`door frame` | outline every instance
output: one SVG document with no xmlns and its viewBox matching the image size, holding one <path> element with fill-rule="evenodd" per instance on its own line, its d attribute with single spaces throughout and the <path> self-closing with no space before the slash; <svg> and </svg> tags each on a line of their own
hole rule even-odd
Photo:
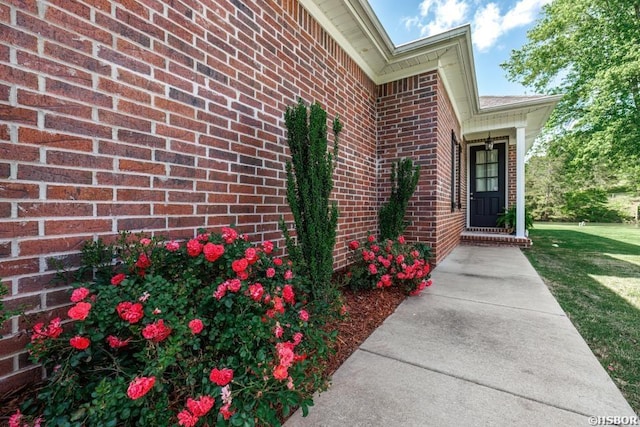
<svg viewBox="0 0 640 427">
<path fill-rule="evenodd" d="M 466 188 L 468 189 L 466 192 L 466 228 L 470 228 L 471 212 L 471 201 L 470 197 L 471 179 L 471 147 L 485 145 L 484 141 L 479 141 L 467 144 L 466 151 L 466 157 L 468 160 L 466 163 Z M 494 145 L 504 144 L 505 152 L 504 173 L 505 179 L 504 190 L 504 197 L 505 203 L 508 207 L 509 201 L 508 197 L 509 191 L 509 173 L 508 175 L 509 167 L 509 136 L 502 136 L 496 138 L 493 143 Z"/>
</svg>

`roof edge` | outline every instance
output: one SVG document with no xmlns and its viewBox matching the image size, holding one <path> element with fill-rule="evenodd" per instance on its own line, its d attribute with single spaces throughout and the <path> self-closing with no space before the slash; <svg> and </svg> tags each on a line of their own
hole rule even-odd
<svg viewBox="0 0 640 427">
<path fill-rule="evenodd" d="M 515 102 L 502 104 L 496 106 L 480 108 L 478 112 L 481 114 L 489 114 L 504 111 L 511 111 L 515 109 L 545 106 L 554 106 L 562 99 L 563 95 L 559 94 L 560 95 L 545 95 L 535 98 Z M 508 95 L 503 97 L 508 98 Z"/>
</svg>

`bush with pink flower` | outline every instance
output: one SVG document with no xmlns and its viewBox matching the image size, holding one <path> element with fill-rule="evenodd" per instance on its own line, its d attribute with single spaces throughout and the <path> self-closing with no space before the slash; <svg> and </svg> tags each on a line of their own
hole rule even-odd
<svg viewBox="0 0 640 427">
<path fill-rule="evenodd" d="M 31 357 L 47 369 L 48 380 L 36 400 L 24 403 L 20 417 L 40 417 L 45 425 L 98 425 L 129 426 L 178 425 L 182 426 L 275 425 L 294 408 L 311 406 L 311 393 L 326 386 L 326 379 L 318 368 L 327 353 L 330 336 L 319 327 L 328 319 L 309 300 L 303 280 L 292 273 L 290 264 L 278 258 L 272 242 L 252 245 L 234 229 L 225 227 L 220 234 L 204 233 L 184 242 L 123 236 L 117 244 L 89 243 L 82 252 L 88 264 L 82 273 L 93 269 L 92 280 L 74 283 L 66 316 L 33 325 L 30 349 Z"/>
<path fill-rule="evenodd" d="M 396 241 L 388 240 L 379 242 L 374 235 L 369 235 L 367 239 L 362 242 L 354 240 L 347 245 L 352 252 L 352 264 L 347 275 L 348 279 L 347 283 L 353 289 L 366 289 L 385 288 L 393 286 L 397 286 L 403 289 L 408 295 L 417 295 L 426 287 L 431 285 L 429 260 L 430 248 L 422 244 L 409 245 L 401 235 Z"/>
</svg>

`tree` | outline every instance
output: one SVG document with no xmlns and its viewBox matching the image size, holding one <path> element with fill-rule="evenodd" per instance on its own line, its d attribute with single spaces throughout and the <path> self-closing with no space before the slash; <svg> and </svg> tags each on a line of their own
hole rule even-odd
<svg viewBox="0 0 640 427">
<path fill-rule="evenodd" d="M 301 99 L 298 104 L 287 108 L 285 115 L 285 123 L 288 132 L 287 139 L 292 159 L 286 163 L 287 183 L 287 200 L 294 218 L 296 229 L 296 242 L 291 237 L 283 219 L 280 223 L 290 256 L 301 269 L 301 273 L 308 277 L 311 282 L 311 293 L 314 299 L 326 302 L 332 297 L 331 278 L 333 271 L 333 249 L 335 245 L 338 210 L 336 203 L 329 200 L 333 185 L 333 173 L 338 150 L 338 138 L 342 125 L 337 117 L 333 120 L 334 147 L 332 151 L 328 151 L 327 126 L 327 114 L 318 103 L 312 104 L 309 110 Z"/>
<path fill-rule="evenodd" d="M 534 219 L 546 221 L 557 218 L 561 216 L 561 209 L 564 203 L 564 194 L 567 190 L 567 181 L 565 177 L 562 159 L 551 158 L 548 156 L 532 156 L 528 161 L 525 168 L 526 204 Z"/>
<path fill-rule="evenodd" d="M 556 157 L 563 156 L 567 161 L 567 166 L 574 169 L 587 169 L 599 165 L 627 171 L 634 168 L 640 157 L 640 47 L 640 0 L 556 0 L 544 7 L 542 20 L 528 33 L 528 41 L 521 49 L 513 51 L 509 60 L 501 65 L 507 70 L 509 79 L 534 88 L 537 92 L 551 94 L 565 94 L 556 108 L 547 128 L 549 154 Z"/>
</svg>

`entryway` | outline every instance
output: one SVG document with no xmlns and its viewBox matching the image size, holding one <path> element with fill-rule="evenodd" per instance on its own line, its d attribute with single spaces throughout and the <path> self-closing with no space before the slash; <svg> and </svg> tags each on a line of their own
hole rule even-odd
<svg viewBox="0 0 640 427">
<path fill-rule="evenodd" d="M 495 227 L 499 213 L 505 208 L 505 170 L 506 148 L 504 143 L 496 143 L 491 150 L 487 150 L 484 145 L 470 147 L 470 172 L 469 193 L 470 227 Z"/>
</svg>

